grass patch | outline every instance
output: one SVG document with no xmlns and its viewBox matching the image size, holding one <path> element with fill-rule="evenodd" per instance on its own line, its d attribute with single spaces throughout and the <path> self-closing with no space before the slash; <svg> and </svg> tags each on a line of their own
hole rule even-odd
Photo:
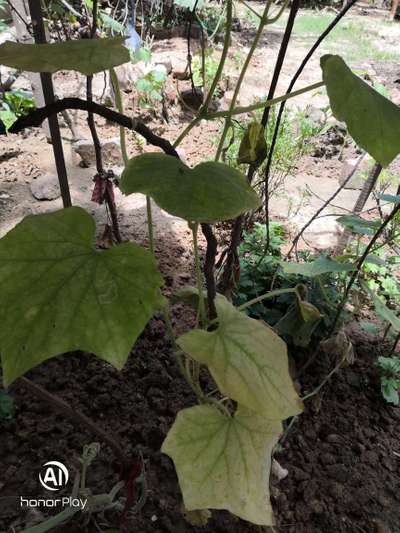
<svg viewBox="0 0 400 533">
<path fill-rule="evenodd" d="M 321 45 L 324 50 L 333 53 L 337 53 L 343 56 L 345 60 L 350 62 L 367 60 L 384 61 L 400 59 L 400 51 L 390 48 L 379 35 L 379 30 L 385 27 L 391 27 L 392 23 L 385 21 L 379 21 L 362 18 L 349 17 L 340 22 L 328 36 Z M 294 37 L 302 37 L 307 45 L 311 45 L 321 33 L 325 30 L 335 17 L 333 14 L 306 13 L 299 14 L 295 22 L 293 32 Z M 287 15 L 286 12 L 284 17 L 277 21 L 276 26 L 283 29 L 286 25 Z M 382 43 L 382 48 L 377 44 L 380 40 Z"/>
</svg>

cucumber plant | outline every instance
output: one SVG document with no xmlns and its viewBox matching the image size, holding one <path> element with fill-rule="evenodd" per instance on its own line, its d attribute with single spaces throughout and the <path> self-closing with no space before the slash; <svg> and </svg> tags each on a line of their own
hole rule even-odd
<svg viewBox="0 0 400 533">
<path fill-rule="evenodd" d="M 162 313 L 174 347 L 174 353 L 183 376 L 195 393 L 199 404 L 180 411 L 162 446 L 162 451 L 171 457 L 176 467 L 186 509 L 226 509 L 238 516 L 259 525 L 273 525 L 274 519 L 269 499 L 269 478 L 272 451 L 280 436 L 283 421 L 300 413 L 303 407 L 289 374 L 286 344 L 270 326 L 245 314 L 246 307 L 283 293 L 293 295 L 293 313 L 306 324 L 319 320 L 318 311 L 306 300 L 301 285 L 262 294 L 237 307 L 215 289 L 214 263 L 217 245 L 211 224 L 238 217 L 259 207 L 261 200 L 241 171 L 219 162 L 234 116 L 270 106 L 326 84 L 334 115 L 346 122 L 354 139 L 385 166 L 400 152 L 400 114 L 398 108 L 355 76 L 339 56 L 325 56 L 322 60 L 323 80 L 292 93 L 262 101 L 247 107 L 236 107 L 237 96 L 249 63 L 265 27 L 275 21 L 286 5 L 274 16 L 269 16 L 270 1 L 266 3 L 255 38 L 244 65 L 229 109 L 213 112 L 208 108 L 221 76 L 230 42 L 233 2 L 228 0 L 226 11 L 226 37 L 220 62 L 204 102 L 197 115 L 172 145 L 136 120 L 88 101 L 72 98 L 60 100 L 17 120 L 8 131 L 14 134 L 30 125 L 38 125 L 50 115 L 68 108 L 83 109 L 109 118 L 122 127 L 134 130 L 145 137 L 148 142 L 163 149 L 164 153 L 147 153 L 127 160 L 119 185 L 123 194 L 144 193 L 167 212 L 186 220 L 192 232 L 197 285 L 174 296 L 197 309 L 196 327 L 176 338 L 171 326 L 169 304 L 161 293 L 163 281 L 151 252 L 136 244 L 120 243 L 107 250 L 97 250 L 94 245 L 95 223 L 92 217 L 81 207 L 70 207 L 60 211 L 27 217 L 0 240 L 0 351 L 4 385 L 8 386 L 38 364 L 65 352 L 85 349 L 119 369 L 123 367 L 136 340 L 154 313 Z M 76 70 L 88 76 L 129 61 L 129 54 L 121 37 L 37 45 L 6 43 L 0 46 L 0 63 L 15 68 L 41 72 L 55 72 L 62 69 Z M 215 161 L 207 161 L 191 168 L 179 160 L 176 147 L 200 120 L 225 119 Z M 361 267 L 322 258 L 308 266 L 286 264 L 284 272 L 312 277 L 338 271 L 354 272 L 354 281 Z M 204 271 L 206 288 L 204 292 L 197 235 L 200 227 L 207 240 L 207 254 Z M 217 387 L 213 394 L 205 394 L 199 378 L 201 368 L 208 370 Z M 369 127 L 371 115 L 381 127 L 378 140 Z M 255 146 L 247 151 L 259 155 Z"/>
</svg>

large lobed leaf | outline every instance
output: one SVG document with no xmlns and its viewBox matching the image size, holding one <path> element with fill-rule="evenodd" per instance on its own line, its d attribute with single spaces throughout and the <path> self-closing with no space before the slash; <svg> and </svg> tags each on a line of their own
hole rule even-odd
<svg viewBox="0 0 400 533">
<path fill-rule="evenodd" d="M 162 446 L 162 451 L 170 456 L 174 462 L 177 472 L 185 506 L 188 510 L 205 509 L 210 508 L 227 510 L 244 519 L 260 525 L 274 525 L 274 519 L 269 496 L 269 476 L 271 465 L 271 454 L 281 432 L 281 422 L 267 419 L 240 407 L 233 417 L 224 416 L 216 407 L 202 405 L 180 411 Z"/>
<path fill-rule="evenodd" d="M 142 193 L 152 197 L 160 207 L 169 213 L 190 221 L 208 222 L 231 219 L 246 211 L 257 208 L 260 204 L 260 200 L 243 175 L 237 170 L 222 163 L 212 162 L 201 163 L 192 169 L 176 158 L 159 153 L 148 153 L 135 157 L 130 160 L 121 177 L 120 188 L 124 194 Z"/>
<path fill-rule="evenodd" d="M 363 148 L 377 161 L 383 166 L 387 166 L 400 152 L 400 108 L 371 87 L 352 72 L 340 56 L 334 55 L 326 55 L 321 58 L 321 66 L 332 110 L 337 119 L 345 122 L 351 135 L 359 146 Z"/>
<path fill-rule="evenodd" d="M 75 207 L 52 213 L 27 217 L 4 237 L 0 241 L 0 351 L 3 369 L 4 381 L 8 384 L 38 364 L 58 354 L 79 349 L 92 352 L 120 369 L 125 362 L 134 342 L 160 303 L 159 288 L 163 284 L 151 254 L 139 246 L 126 243 L 104 251 L 97 251 L 94 247 L 95 224 L 93 218 L 81 208 Z"/>
<path fill-rule="evenodd" d="M 282 420 L 302 412 L 302 403 L 295 390 L 289 374 L 287 352 L 285 343 L 268 325 L 248 317 L 239 311 L 222 296 L 218 295 L 216 302 L 218 317 L 218 326 L 214 331 L 192 330 L 178 338 L 177 343 L 186 353 L 199 362 L 207 365 L 221 392 L 248 408 L 265 415 L 268 419 Z"/>
<path fill-rule="evenodd" d="M 62 70 L 74 70 L 86 75 L 91 75 L 111 68 L 130 61 L 129 51 L 124 45 L 125 37 L 117 37 L 106 39 L 92 39 L 72 40 L 58 43 L 44 44 L 24 44 L 7 41 L 0 46 L 0 64 L 20 70 L 32 72 L 48 72 L 52 73 Z"/>
</svg>

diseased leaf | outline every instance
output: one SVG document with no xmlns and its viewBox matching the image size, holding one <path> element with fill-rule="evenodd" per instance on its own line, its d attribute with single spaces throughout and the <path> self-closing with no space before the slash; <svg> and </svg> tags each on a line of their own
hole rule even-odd
<svg viewBox="0 0 400 533">
<path fill-rule="evenodd" d="M 243 175 L 237 170 L 222 163 L 212 162 L 202 163 L 191 169 L 176 158 L 159 153 L 146 153 L 131 159 L 125 169 L 121 177 L 120 188 L 124 194 L 142 193 L 152 197 L 160 207 L 171 214 L 190 221 L 209 222 L 234 218 L 244 212 L 257 208 L 260 204 L 260 200 Z"/>
<path fill-rule="evenodd" d="M 287 274 L 295 274 L 309 277 L 313 277 L 329 273 L 347 272 L 355 269 L 354 265 L 347 263 L 340 263 L 326 256 L 319 256 L 315 261 L 304 263 L 293 263 L 283 262 L 281 263 L 283 271 Z"/>
<path fill-rule="evenodd" d="M 233 417 L 224 416 L 216 407 L 202 405 L 180 411 L 162 446 L 162 452 L 170 456 L 174 462 L 177 472 L 185 506 L 189 510 L 210 508 L 217 509 L 225 509 L 244 519 L 260 525 L 274 525 L 274 519 L 269 496 L 269 480 L 272 450 L 277 441 L 282 429 L 281 422 L 267 419 L 247 410 L 240 406 Z"/>
<path fill-rule="evenodd" d="M 302 404 L 295 390 L 289 374 L 286 345 L 272 329 L 264 323 L 248 317 L 239 311 L 223 296 L 217 295 L 216 304 L 218 319 L 218 326 L 214 331 L 192 330 L 178 338 L 177 343 L 192 358 L 208 366 L 213 377 L 222 393 L 250 409 L 271 419 L 282 420 L 302 412 Z"/>
<path fill-rule="evenodd" d="M 321 58 L 321 66 L 333 114 L 339 120 L 345 122 L 351 135 L 359 146 L 363 148 L 378 162 L 386 168 L 400 152 L 400 108 L 382 95 L 353 73 L 340 56 L 334 55 L 326 55 Z"/>
<path fill-rule="evenodd" d="M 91 75 L 111 68 L 130 61 L 129 51 L 124 45 L 125 37 L 117 37 L 106 39 L 80 39 L 48 44 L 25 44 L 8 41 L 0 45 L 0 64 L 20 70 L 31 72 L 47 72 L 52 73 L 62 70 L 74 70 L 86 75 Z"/>
<path fill-rule="evenodd" d="M 300 313 L 304 322 L 313 322 L 320 319 L 321 315 L 319 311 L 315 306 L 310 303 L 306 301 L 300 300 L 297 301 L 299 307 Z"/>
<path fill-rule="evenodd" d="M 297 300 L 289 307 L 287 312 L 274 326 L 274 330 L 280 335 L 285 335 L 291 338 L 295 346 L 305 347 L 309 345 L 313 333 L 321 320 L 322 316 L 317 308 L 308 302 Z"/>
<path fill-rule="evenodd" d="M 111 249 L 98 251 L 94 247 L 95 224 L 93 218 L 81 208 L 75 207 L 52 213 L 27 217 L 4 237 L 0 241 L 0 350 L 5 384 L 10 383 L 33 367 L 54 356 L 73 350 L 82 350 L 94 353 L 117 368 L 122 368 L 136 339 L 160 303 L 159 288 L 163 281 L 156 269 L 155 261 L 149 252 L 139 246 L 127 243 L 116 246 Z"/>
<path fill-rule="evenodd" d="M 255 122 L 249 123 L 249 125 L 242 139 L 239 150 L 238 157 L 238 164 L 251 164 L 264 160 L 268 152 L 267 144 L 265 138 L 265 130 L 261 123 Z"/>
</svg>

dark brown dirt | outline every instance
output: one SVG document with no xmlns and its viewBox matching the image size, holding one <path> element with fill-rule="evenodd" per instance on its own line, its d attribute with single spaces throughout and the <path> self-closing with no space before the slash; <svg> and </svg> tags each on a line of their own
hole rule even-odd
<svg viewBox="0 0 400 533">
<path fill-rule="evenodd" d="M 358 335 L 354 340 L 356 347 L 356 361 L 351 367 L 340 370 L 322 390 L 321 394 L 306 403 L 306 409 L 276 457 L 282 466 L 290 471 L 288 477 L 273 488 L 273 498 L 280 531 L 289 533 L 356 532 L 398 533 L 400 529 L 400 409 L 389 405 L 382 399 L 378 374 L 374 365 L 377 355 L 381 355 L 381 345 L 368 342 Z M 328 374 L 331 364 L 322 356 L 302 380 L 303 392 L 308 394 L 321 381 L 321 377 Z"/>
</svg>

